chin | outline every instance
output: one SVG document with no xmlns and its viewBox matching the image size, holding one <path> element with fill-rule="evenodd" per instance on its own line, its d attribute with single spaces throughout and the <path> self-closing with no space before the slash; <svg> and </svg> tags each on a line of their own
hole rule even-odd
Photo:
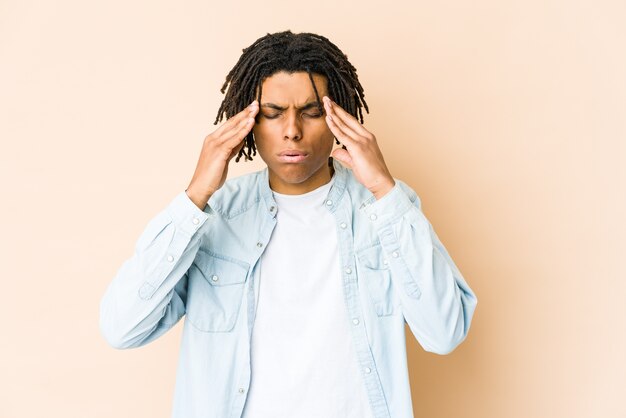
<svg viewBox="0 0 626 418">
<path fill-rule="evenodd" d="M 271 168 L 275 175 L 283 182 L 287 184 L 300 184 L 305 182 L 316 176 L 320 169 L 320 167 L 311 167 L 310 165 L 294 164 L 282 164 L 280 163 L 275 165 Z"/>
<path fill-rule="evenodd" d="M 286 172 L 286 170 L 275 170 L 276 175 L 280 178 L 282 182 L 290 184 L 299 184 L 304 182 L 308 180 L 312 177 L 313 173 L 311 172 Z"/>
</svg>

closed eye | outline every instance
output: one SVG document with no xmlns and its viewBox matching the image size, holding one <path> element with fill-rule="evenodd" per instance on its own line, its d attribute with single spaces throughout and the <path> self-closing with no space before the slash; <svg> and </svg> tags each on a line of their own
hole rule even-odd
<svg viewBox="0 0 626 418">
<path fill-rule="evenodd" d="M 322 114 L 317 112 L 313 113 L 305 113 L 301 114 L 310 118 L 318 118 L 322 116 Z M 268 119 L 275 119 L 280 116 L 280 114 L 268 115 L 263 114 L 264 117 Z"/>
</svg>

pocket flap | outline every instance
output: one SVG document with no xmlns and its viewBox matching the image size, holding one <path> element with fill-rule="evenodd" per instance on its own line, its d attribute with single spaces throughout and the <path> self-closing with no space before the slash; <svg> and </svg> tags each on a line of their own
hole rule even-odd
<svg viewBox="0 0 626 418">
<path fill-rule="evenodd" d="M 388 261 L 384 252 L 380 245 L 376 245 L 356 252 L 357 258 L 361 261 L 362 265 L 368 268 L 378 270 L 389 269 Z"/>
<path fill-rule="evenodd" d="M 239 260 L 234 259 L 230 257 L 216 254 L 206 250 L 200 249 L 197 254 L 194 263 L 208 283 L 214 286 L 224 286 L 238 284 L 245 282 L 249 268 L 249 264 Z"/>
</svg>

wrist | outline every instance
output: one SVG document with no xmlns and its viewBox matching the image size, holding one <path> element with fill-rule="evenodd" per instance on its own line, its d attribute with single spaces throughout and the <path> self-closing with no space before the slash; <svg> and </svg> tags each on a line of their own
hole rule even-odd
<svg viewBox="0 0 626 418">
<path fill-rule="evenodd" d="M 194 189 L 190 185 L 185 191 L 185 192 L 189 198 L 200 210 L 204 210 L 207 203 L 211 196 L 211 194 L 203 193 L 199 193 Z"/>
<path fill-rule="evenodd" d="M 390 178 L 381 183 L 376 189 L 372 190 L 370 190 L 377 200 L 379 200 L 395 187 L 395 180 L 392 178 Z"/>
</svg>

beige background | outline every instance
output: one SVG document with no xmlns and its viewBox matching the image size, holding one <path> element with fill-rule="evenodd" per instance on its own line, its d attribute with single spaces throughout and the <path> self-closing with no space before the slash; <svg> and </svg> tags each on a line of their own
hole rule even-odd
<svg viewBox="0 0 626 418">
<path fill-rule="evenodd" d="M 98 306 L 101 296 L 148 221 L 189 184 L 204 136 L 213 131 L 222 82 L 244 48 L 265 33 L 288 29 L 324 34 L 339 46 L 357 68 L 371 110 L 364 125 L 377 136 L 393 176 L 404 180 L 421 195 L 423 210 L 480 300 L 468 339 L 447 357 L 424 352 L 412 337 L 408 341 L 415 417 L 442 418 L 626 417 L 625 306 L 624 242 L 626 125 L 626 6 L 623 1 L 492 0 L 427 2 L 307 2 L 109 1 L 105 2 L 0 0 L 0 133 L 2 328 L 0 351 L 0 417 L 169 417 L 181 326 L 140 350 L 116 351 L 105 344 L 98 331 Z M 232 164 L 231 176 L 260 168 L 262 162 Z"/>
</svg>

